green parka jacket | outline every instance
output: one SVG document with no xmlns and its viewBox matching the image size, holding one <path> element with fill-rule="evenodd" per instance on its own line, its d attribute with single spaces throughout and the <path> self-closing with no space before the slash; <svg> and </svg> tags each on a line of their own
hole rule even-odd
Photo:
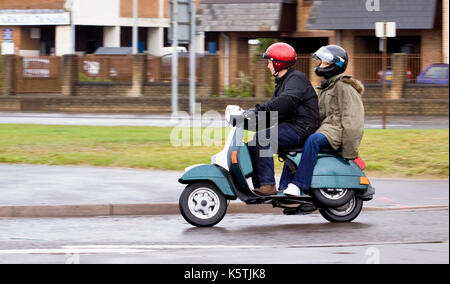
<svg viewBox="0 0 450 284">
<path fill-rule="evenodd" d="M 349 76 L 341 74 L 330 79 L 328 86 L 320 88 L 319 99 L 319 105 L 321 126 L 316 132 L 324 134 L 332 147 L 336 150 L 342 149 L 344 158 L 350 160 L 356 159 L 359 155 L 358 150 L 363 136 L 364 128 L 364 108 L 361 96 L 364 94 L 364 86 L 360 81 L 353 79 Z"/>
</svg>

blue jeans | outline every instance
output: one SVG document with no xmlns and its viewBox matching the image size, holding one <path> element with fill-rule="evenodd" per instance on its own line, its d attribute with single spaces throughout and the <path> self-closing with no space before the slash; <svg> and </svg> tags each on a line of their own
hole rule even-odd
<svg viewBox="0 0 450 284">
<path fill-rule="evenodd" d="M 299 166 L 298 167 L 295 174 L 291 174 L 290 170 L 285 164 L 284 166 L 279 189 L 282 190 L 286 189 L 289 183 L 292 183 L 304 190 L 308 190 L 310 188 L 313 175 L 313 171 L 315 166 L 317 162 L 319 150 L 322 147 L 330 147 L 329 143 L 327 139 L 323 134 L 319 133 L 315 133 L 309 136 L 304 145 L 304 149 Z"/>
<path fill-rule="evenodd" d="M 276 142 L 278 142 L 278 148 L 288 148 L 297 147 L 303 140 L 300 135 L 295 132 L 291 127 L 286 124 L 281 123 L 278 127 L 278 141 L 274 141 L 275 137 L 271 137 L 270 129 L 266 129 L 256 133 L 253 140 L 247 144 L 249 144 L 248 148 L 252 160 L 253 168 L 253 172 L 252 179 L 254 188 L 258 188 L 264 185 L 275 185 L 274 169 L 273 150 L 271 146 Z M 265 135 L 265 138 L 269 141 L 269 145 L 261 145 L 267 143 L 261 143 L 258 135 Z M 262 156 L 262 151 L 266 152 Z"/>
</svg>

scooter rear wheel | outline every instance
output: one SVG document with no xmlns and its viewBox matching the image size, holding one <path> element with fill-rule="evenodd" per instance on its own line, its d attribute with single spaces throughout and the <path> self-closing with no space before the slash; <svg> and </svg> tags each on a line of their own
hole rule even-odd
<svg viewBox="0 0 450 284">
<path fill-rule="evenodd" d="M 327 220 L 334 223 L 350 222 L 357 218 L 362 210 L 363 206 L 363 200 L 357 196 L 353 196 L 353 198 L 346 204 L 340 207 L 336 208 L 323 208 L 319 209 L 320 214 Z"/>
<path fill-rule="evenodd" d="M 348 203 L 354 196 L 354 189 L 312 189 L 311 194 L 313 198 L 317 203 L 318 207 L 335 208 L 342 206 Z"/>
<path fill-rule="evenodd" d="M 179 205 L 180 211 L 185 220 L 191 224 L 198 227 L 209 227 L 213 226 L 221 221 L 225 215 L 227 210 L 227 200 L 220 190 L 213 184 L 208 182 L 199 182 L 188 185 L 184 190 L 179 199 Z"/>
</svg>

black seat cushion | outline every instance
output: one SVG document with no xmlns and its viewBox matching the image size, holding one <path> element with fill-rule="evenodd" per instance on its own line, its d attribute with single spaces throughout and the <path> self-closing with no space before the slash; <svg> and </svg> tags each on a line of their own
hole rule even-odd
<svg viewBox="0 0 450 284">
<path fill-rule="evenodd" d="M 297 153 L 302 153 L 304 148 L 302 147 L 297 147 L 299 148 L 294 148 L 280 149 L 278 154 L 281 156 L 290 155 L 294 155 Z M 340 148 L 338 151 L 334 150 L 331 146 L 329 147 L 322 147 L 319 149 L 319 153 L 335 155 L 342 155 L 342 151 Z"/>
</svg>

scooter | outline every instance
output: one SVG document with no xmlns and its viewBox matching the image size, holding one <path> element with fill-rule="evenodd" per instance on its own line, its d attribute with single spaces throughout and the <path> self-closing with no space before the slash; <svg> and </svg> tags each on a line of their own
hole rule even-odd
<svg viewBox="0 0 450 284">
<path fill-rule="evenodd" d="M 252 191 L 249 180 L 253 172 L 252 163 L 247 144 L 243 142 L 244 134 L 244 121 L 249 118 L 244 116 L 244 110 L 237 106 L 227 106 L 225 114 L 226 121 L 231 127 L 224 149 L 212 157 L 212 164 L 194 165 L 185 169 L 185 172 L 178 182 L 187 185 L 179 198 L 179 205 L 180 211 L 185 220 L 196 227 L 207 227 L 214 226 L 222 220 L 226 213 L 229 201 L 238 199 L 249 205 L 262 204 L 270 204 L 274 207 L 282 208 L 285 215 L 303 215 L 312 213 L 318 210 L 325 219 L 331 222 L 351 222 L 362 212 L 363 202 L 372 200 L 375 190 L 363 172 L 363 168 L 353 161 L 346 161 L 341 154 L 331 149 L 321 149 L 314 171 L 311 187 L 307 192 L 303 192 L 299 197 L 286 195 L 279 191 L 277 195 L 261 196 Z M 294 149 L 280 149 L 277 154 L 284 161 L 293 174 L 301 159 L 302 148 Z"/>
</svg>

